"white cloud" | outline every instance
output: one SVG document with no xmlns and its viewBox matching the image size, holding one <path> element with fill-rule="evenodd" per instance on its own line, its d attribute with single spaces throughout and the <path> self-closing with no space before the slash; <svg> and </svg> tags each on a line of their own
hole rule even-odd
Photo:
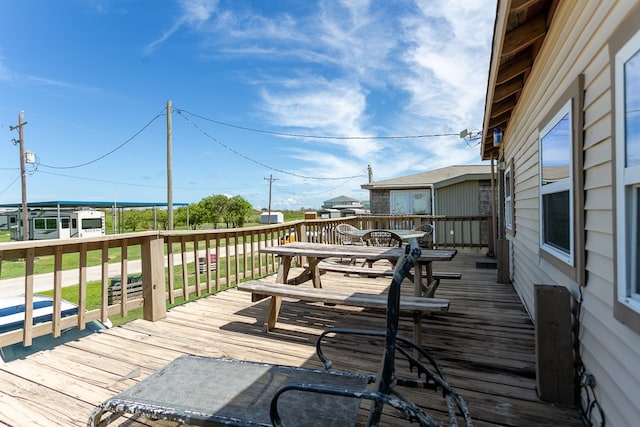
<svg viewBox="0 0 640 427">
<path fill-rule="evenodd" d="M 462 121 L 482 118 L 478 108 L 482 108 L 486 87 L 491 35 L 495 0 L 489 0 L 482 2 L 461 0 L 457 2 L 425 1 L 420 4 L 421 15 L 406 20 L 407 37 L 413 41 L 416 49 L 406 52 L 404 60 L 413 75 L 404 82 L 405 88 L 411 93 L 413 109 L 418 109 L 423 115 L 458 123 L 464 127 L 471 125 Z"/>
<path fill-rule="evenodd" d="M 216 9 L 219 0 L 180 0 L 179 3 L 181 13 L 169 29 L 164 32 L 160 37 L 145 47 L 145 54 L 150 54 L 184 26 L 197 30 L 208 21 Z"/>
<path fill-rule="evenodd" d="M 199 27 L 206 39 L 207 56 L 214 58 L 227 54 L 231 59 L 244 57 L 259 58 L 263 66 L 246 81 L 256 87 L 264 121 L 284 132 L 345 136 L 459 133 L 464 128 L 481 127 L 495 5 L 495 0 L 429 0 L 389 5 L 383 2 L 326 0 L 318 3 L 312 14 L 304 16 L 282 13 L 267 16 L 244 9 L 216 10 L 206 26 Z M 392 140 L 292 140 L 287 151 L 305 175 L 322 176 L 330 171 L 334 175 L 343 170 L 359 169 L 356 165 L 373 164 L 379 180 L 412 170 L 417 171 L 454 164 L 479 163 L 478 151 L 470 148 L 456 136 L 442 139 Z"/>
</svg>

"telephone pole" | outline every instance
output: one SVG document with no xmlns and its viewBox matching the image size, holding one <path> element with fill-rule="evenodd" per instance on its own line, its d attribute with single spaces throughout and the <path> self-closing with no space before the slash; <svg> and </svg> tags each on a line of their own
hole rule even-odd
<svg viewBox="0 0 640 427">
<path fill-rule="evenodd" d="M 171 102 L 169 99 L 166 106 L 167 116 L 167 221 L 169 230 L 173 230 L 173 193 L 172 188 L 173 184 L 172 173 L 172 107 Z"/>
<path fill-rule="evenodd" d="M 268 209 L 268 224 L 270 224 L 271 218 L 271 201 L 272 187 L 272 183 L 278 178 L 273 178 L 271 174 L 268 178 L 264 178 L 264 179 L 269 181 L 269 190 Z"/>
<path fill-rule="evenodd" d="M 19 112 L 18 125 L 8 127 L 12 131 L 17 129 L 19 134 L 19 138 L 17 142 L 14 138 L 13 140 L 14 144 L 19 144 L 20 160 L 21 181 L 22 201 L 22 218 L 23 240 L 29 240 L 29 231 L 28 218 L 27 205 L 26 182 L 25 157 L 24 147 L 23 126 L 28 123 L 23 122 L 23 112 Z"/>
</svg>

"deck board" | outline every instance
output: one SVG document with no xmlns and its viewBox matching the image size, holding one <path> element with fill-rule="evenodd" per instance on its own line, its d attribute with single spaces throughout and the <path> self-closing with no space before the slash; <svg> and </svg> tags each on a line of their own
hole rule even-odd
<svg viewBox="0 0 640 427">
<path fill-rule="evenodd" d="M 250 294 L 232 289 L 171 309 L 164 320 L 153 323 L 140 320 L 60 346 L 52 350 L 0 366 L 0 423 L 18 426 L 85 426 L 93 406 L 136 383 L 182 354 L 232 357 L 247 360 L 322 368 L 315 354 L 315 339 L 324 329 L 335 326 L 374 329 L 384 328 L 384 311 L 345 306 L 330 306 L 284 298 L 276 329 L 267 334 L 262 330 L 268 300 L 252 303 Z M 466 400 L 476 426 L 534 426 L 546 424 L 573 426 L 582 425 L 576 409 L 558 407 L 539 401 L 535 388 L 534 327 L 511 285 L 496 284 L 496 270 L 476 269 L 474 264 L 485 256 L 460 252 L 453 261 L 435 263 L 435 270 L 462 272 L 462 280 L 442 280 L 436 296 L 451 300 L 449 312 L 424 315 L 423 343 L 440 364 L 450 382 Z M 329 339 L 325 348 L 336 369 L 375 373 L 384 344 L 371 338 L 350 337 L 349 341 Z M 390 278 L 346 277 L 339 273 L 327 273 L 323 278 L 323 287 L 384 293 Z M 439 419 L 444 419 L 445 404 L 438 394 L 427 390 L 409 390 L 406 394 Z M 123 418 L 114 424 L 168 426 L 173 423 Z M 412 337 L 412 318 L 404 315 L 400 323 L 400 334 Z M 390 413 L 383 420 L 383 425 L 405 425 Z M 412 292 L 412 285 L 407 283 L 406 292 Z M 399 363 L 398 370 L 406 368 Z"/>
</svg>

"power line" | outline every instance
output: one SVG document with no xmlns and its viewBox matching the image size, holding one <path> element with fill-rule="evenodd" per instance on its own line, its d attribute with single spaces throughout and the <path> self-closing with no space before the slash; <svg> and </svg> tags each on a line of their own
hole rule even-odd
<svg viewBox="0 0 640 427">
<path fill-rule="evenodd" d="M 39 163 L 39 165 L 47 168 L 54 169 L 70 169 L 82 167 L 96 162 L 112 154 L 126 145 L 143 132 L 147 128 L 156 120 L 166 114 L 164 108 L 163 111 L 157 115 L 132 136 L 116 147 L 108 152 L 98 157 L 93 160 L 80 164 L 69 166 L 52 166 Z"/>
<path fill-rule="evenodd" d="M 243 126 L 223 122 L 192 113 L 188 111 L 179 109 L 175 109 L 173 110 L 179 113 L 183 113 L 224 126 L 259 133 L 267 134 L 290 137 L 313 139 L 353 140 L 382 140 L 405 139 L 416 139 L 437 137 L 450 136 L 459 136 L 455 133 L 433 134 L 410 135 L 394 136 L 334 136 L 322 135 L 302 134 L 271 131 Z"/>
<path fill-rule="evenodd" d="M 44 174 L 69 178 L 85 181 L 89 181 L 120 185 L 136 187 L 151 188 L 155 188 L 164 189 L 165 186 L 154 185 L 148 184 L 137 184 L 125 182 L 114 181 L 102 179 L 95 178 L 81 177 L 51 172 L 39 171 L 39 172 Z M 176 189 L 183 190 L 210 190 L 210 188 L 200 188 L 189 186 L 191 187 L 175 187 Z"/>
<path fill-rule="evenodd" d="M 9 183 L 1 192 L 0 190 L 0 195 L 4 194 L 21 176 L 21 174 L 18 174 L 14 180 Z"/>
<path fill-rule="evenodd" d="M 363 175 L 357 175 L 342 177 L 315 177 L 298 174 L 273 167 L 259 161 L 239 152 L 231 147 L 223 143 L 209 134 L 181 112 L 184 110 L 174 110 L 186 121 L 208 138 L 215 142 L 229 151 L 249 161 L 271 170 L 284 174 L 297 177 L 299 178 L 315 180 L 338 180 L 349 179 L 361 176 Z"/>
</svg>

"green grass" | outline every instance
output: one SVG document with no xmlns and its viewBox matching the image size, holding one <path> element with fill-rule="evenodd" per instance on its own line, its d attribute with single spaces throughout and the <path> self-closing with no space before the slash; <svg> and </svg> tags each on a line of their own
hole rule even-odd
<svg viewBox="0 0 640 427">
<path fill-rule="evenodd" d="M 101 281 L 87 282 L 86 309 L 91 310 L 100 308 L 102 299 Z M 194 293 L 190 294 L 187 300 L 182 297 L 176 297 L 173 304 L 169 304 L 168 300 L 166 305 L 167 309 L 192 301 L 209 296 L 229 288 L 228 286 L 220 286 L 219 290 L 214 290 L 210 293 L 203 289 L 199 297 Z M 113 315 L 109 317 L 110 320 L 115 327 L 143 317 L 143 309 L 140 308 L 128 311 L 127 316 Z M 79 304 L 79 285 L 74 285 L 62 288 L 62 298 L 75 304 Z M 174 268 L 174 290 L 183 289 L 182 266 L 177 264 Z M 186 266 L 190 273 L 188 279 L 189 286 L 195 286 L 195 263 L 191 263 Z M 221 278 L 226 277 L 226 259 L 222 258 L 218 263 L 218 267 Z M 231 275 L 235 274 L 235 256 L 230 259 L 231 271 Z M 206 273 L 200 275 L 201 284 L 206 281 Z M 41 292 L 41 294 L 53 296 L 53 290 Z M 244 269 L 244 258 L 239 259 L 241 271 Z M 211 271 L 212 277 L 215 275 L 215 271 Z M 253 262 L 257 264 L 257 257 Z"/>
<path fill-rule="evenodd" d="M 0 279 L 7 279 L 25 276 L 25 261 L 21 259 L 19 260 L 3 260 L 0 275 Z M 37 257 L 34 263 L 34 274 L 41 274 L 54 272 L 54 255 Z M 79 253 L 73 253 L 71 254 L 64 254 L 62 258 L 62 270 L 79 269 Z M 95 250 L 87 252 L 87 267 L 100 265 L 102 261 L 102 250 Z M 127 260 L 136 260 L 141 258 L 141 249 L 140 245 L 132 245 L 127 248 Z M 108 255 L 109 263 L 119 263 L 121 260 L 121 249 L 118 247 L 108 249 Z M 235 238 L 229 238 L 220 240 L 220 247 L 227 245 L 232 248 L 235 244 Z M 173 243 L 174 253 L 179 256 L 182 246 L 178 243 Z M 187 242 L 184 249 L 188 252 L 193 252 L 193 242 Z M 0 234 L 0 239 L 5 238 L 9 239 L 9 232 L 4 232 Z M 205 250 L 205 242 L 201 241 L 198 245 L 198 249 Z M 243 236 L 238 239 L 238 245 L 242 245 L 244 241 Z"/>
</svg>

